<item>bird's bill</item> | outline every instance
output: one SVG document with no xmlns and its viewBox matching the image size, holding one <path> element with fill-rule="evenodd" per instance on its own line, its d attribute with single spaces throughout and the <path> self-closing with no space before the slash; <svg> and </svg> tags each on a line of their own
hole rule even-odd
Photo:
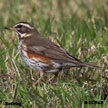
<svg viewBox="0 0 108 108">
<path fill-rule="evenodd" d="M 5 27 L 5 29 L 15 31 L 17 29 L 15 27 L 9 26 L 7 27 Z"/>
</svg>

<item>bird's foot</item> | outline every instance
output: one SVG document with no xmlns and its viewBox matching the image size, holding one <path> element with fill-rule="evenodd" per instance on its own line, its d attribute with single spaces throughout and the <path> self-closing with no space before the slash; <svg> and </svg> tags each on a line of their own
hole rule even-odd
<svg viewBox="0 0 108 108">
<path fill-rule="evenodd" d="M 45 78 L 41 77 L 36 81 L 35 85 L 38 85 L 40 81 L 45 82 Z"/>
<path fill-rule="evenodd" d="M 49 79 L 48 82 L 48 83 L 52 83 L 51 84 L 57 81 L 57 78 L 58 74 L 55 74 L 55 76 Z"/>
</svg>

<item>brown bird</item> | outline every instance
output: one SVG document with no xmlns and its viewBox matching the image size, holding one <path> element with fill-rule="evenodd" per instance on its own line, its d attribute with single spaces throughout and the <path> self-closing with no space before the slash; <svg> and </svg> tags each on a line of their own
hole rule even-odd
<svg viewBox="0 0 108 108">
<path fill-rule="evenodd" d="M 94 65 L 83 62 L 78 59 L 70 54 L 64 49 L 52 42 L 46 38 L 40 35 L 40 33 L 36 30 L 34 26 L 33 27 L 30 23 L 24 22 L 19 22 L 13 26 L 7 27 L 4 28 L 10 30 L 11 30 L 16 32 L 18 36 L 18 48 L 20 53 L 22 57 L 26 63 L 28 65 L 34 69 L 35 70 L 40 72 L 40 77 L 37 81 L 36 83 L 37 85 L 40 80 L 44 80 L 44 77 L 45 73 L 54 73 L 55 75 L 50 81 L 52 81 L 56 79 L 58 75 L 59 72 L 63 69 L 73 67 L 84 67 L 95 68 L 99 68 L 99 67 Z"/>
</svg>

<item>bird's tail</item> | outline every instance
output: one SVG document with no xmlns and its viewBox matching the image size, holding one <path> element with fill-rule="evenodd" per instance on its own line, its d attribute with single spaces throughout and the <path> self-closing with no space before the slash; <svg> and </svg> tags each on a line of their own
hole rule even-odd
<svg viewBox="0 0 108 108">
<path fill-rule="evenodd" d="M 94 65 L 87 63 L 82 62 L 80 65 L 83 67 L 96 68 L 97 69 L 102 68 L 102 67 Z"/>
</svg>

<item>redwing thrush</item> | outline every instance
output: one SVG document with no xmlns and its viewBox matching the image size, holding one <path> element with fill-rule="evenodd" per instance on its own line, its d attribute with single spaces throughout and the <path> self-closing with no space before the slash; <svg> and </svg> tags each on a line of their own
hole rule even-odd
<svg viewBox="0 0 108 108">
<path fill-rule="evenodd" d="M 37 84 L 39 80 L 43 80 L 44 78 L 44 74 L 47 73 L 54 73 L 55 75 L 54 80 L 57 76 L 59 71 L 66 68 L 75 67 L 83 67 L 98 68 L 98 66 L 95 66 L 91 64 L 85 63 L 76 58 L 71 55 L 64 49 L 52 42 L 46 38 L 40 35 L 40 34 L 30 23 L 24 22 L 20 22 L 10 27 L 5 27 L 5 29 L 11 30 L 16 32 L 18 36 L 19 41 L 18 44 L 18 48 L 21 55 L 25 62 L 31 67 L 35 70 L 40 71 L 40 77 L 38 81 L 36 82 Z"/>
</svg>

